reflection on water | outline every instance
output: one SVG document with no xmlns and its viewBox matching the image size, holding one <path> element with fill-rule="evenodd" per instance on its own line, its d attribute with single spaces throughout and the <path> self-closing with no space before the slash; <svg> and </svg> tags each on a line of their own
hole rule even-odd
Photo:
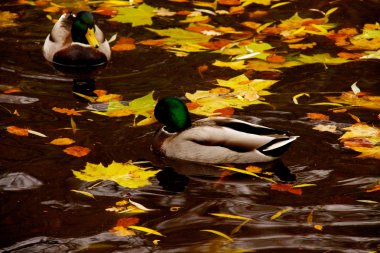
<svg viewBox="0 0 380 253">
<path fill-rule="evenodd" d="M 369 252 L 380 251 L 380 219 L 379 194 L 364 191 L 379 180 L 379 161 L 372 159 L 357 159 L 355 152 L 342 147 L 337 140 L 342 133 L 317 132 L 311 128 L 318 124 L 304 117 L 309 112 L 327 113 L 327 108 L 308 105 L 323 100 L 326 94 L 336 94 L 349 90 L 352 83 L 360 80 L 360 89 L 379 96 L 379 61 L 360 61 L 337 66 L 310 65 L 288 69 L 276 74 L 263 72 L 251 73 L 254 78 L 276 77 L 281 80 L 270 90 L 274 94 L 265 98 L 272 106 L 260 105 L 236 111 L 237 116 L 249 121 L 288 131 L 300 137 L 280 161 L 259 165 L 263 170 L 263 176 L 275 179 L 282 184 L 314 184 L 301 189 L 302 195 L 271 188 L 271 182 L 244 174 L 228 173 L 213 166 L 162 159 L 150 152 L 150 142 L 159 125 L 131 128 L 133 119 L 128 117 L 109 118 L 85 111 L 80 117 L 57 114 L 50 109 L 56 107 L 63 108 L 105 110 L 105 104 L 89 102 L 84 96 L 93 96 L 96 89 L 122 95 L 126 102 L 155 90 L 155 98 L 169 95 L 182 96 L 186 92 L 211 88 L 217 78 L 229 78 L 236 75 L 236 71 L 212 67 L 202 77 L 196 69 L 207 62 L 211 64 L 215 59 L 209 54 L 194 54 L 181 58 L 155 47 L 142 47 L 130 52 L 115 52 L 107 67 L 96 69 L 67 69 L 45 63 L 41 51 L 43 42 L 51 27 L 47 25 L 46 14 L 38 10 L 36 6 L 17 5 L 10 1 L 0 9 L 21 13 L 22 22 L 30 25 L 0 31 L 0 91 L 19 86 L 23 92 L 14 94 L 1 94 L 0 99 L 0 152 L 0 252 L 28 253 L 33 252 L 170 252 L 270 252 Z M 93 187 L 97 182 L 83 182 L 74 178 L 71 170 L 82 170 L 87 162 L 109 164 L 113 161 L 124 162 L 131 161 L 151 161 L 151 166 L 162 169 L 152 181 L 153 185 L 139 189 L 126 189 L 109 180 Z M 344 27 L 378 21 L 379 0 L 365 1 L 334 1 L 345 15 L 336 18 Z M 119 218 L 138 217 L 140 221 L 138 225 L 154 229 L 166 236 L 160 237 L 140 232 L 135 236 L 118 237 L 109 231 Z M 61 137 L 74 138 L 77 145 L 91 147 L 91 152 L 87 157 L 77 158 L 66 155 L 62 148 L 46 144 L 52 140 Z M 154 211 L 138 214 L 117 214 L 104 211 L 122 199 L 131 199 Z M 285 6 L 274 10 L 282 18 L 301 10 L 330 8 L 329 1 L 292 1 L 296 9 Z M 104 29 L 108 37 L 117 32 L 122 34 L 139 33 L 137 28 L 108 23 L 104 17 L 97 15 L 99 21 L 110 25 Z M 47 135 L 46 139 L 36 136 L 21 137 L 8 134 L 4 129 L 12 125 L 31 129 Z M 324 123 L 342 128 L 355 122 L 345 114 L 329 114 L 334 116 Z M 358 109 L 352 112 L 363 121 L 378 126 L 377 112 Z M 209 213 L 222 213 L 243 216 L 253 219 L 242 226 L 240 220 L 215 217 Z M 311 94 L 306 103 L 301 97 L 299 106 L 292 103 L 293 96 L 306 91 Z M 218 230 L 232 237 L 232 242 L 202 230 Z M 94 199 L 72 192 L 72 189 L 92 192 Z M 73 133 L 70 120 L 71 116 L 77 125 L 77 132 Z M 280 217 L 271 219 L 276 212 L 288 209 Z M 220 19 L 224 26 L 230 21 Z M 320 225 L 322 230 L 315 229 L 314 225 Z M 335 47 L 328 46 L 329 50 L 336 51 Z M 159 19 L 161 25 L 168 21 Z M 166 2 L 156 6 L 166 6 Z"/>
</svg>

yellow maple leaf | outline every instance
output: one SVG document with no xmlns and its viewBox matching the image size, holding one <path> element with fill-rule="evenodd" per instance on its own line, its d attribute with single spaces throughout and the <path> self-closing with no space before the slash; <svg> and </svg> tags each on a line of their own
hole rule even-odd
<svg viewBox="0 0 380 253">
<path fill-rule="evenodd" d="M 370 147 L 372 148 L 366 147 L 352 147 L 350 148 L 356 151 L 362 153 L 357 157 L 360 158 L 372 158 L 380 160 L 380 146 L 376 146 L 374 147 Z"/>
<path fill-rule="evenodd" d="M 371 96 L 363 95 L 365 96 L 360 96 L 360 94 L 355 94 L 352 92 L 344 92 L 338 97 L 334 97 L 330 96 L 326 97 L 330 102 L 336 103 L 347 104 L 353 106 L 357 106 L 375 110 L 380 110 L 380 96 Z"/>
<path fill-rule="evenodd" d="M 214 66 L 223 67 L 228 67 L 234 70 L 241 70 L 246 68 L 248 66 L 246 65 L 244 60 L 229 62 L 225 62 L 217 60 L 213 63 Z"/>
<path fill-rule="evenodd" d="M 112 162 L 109 166 L 104 166 L 101 164 L 97 164 L 87 163 L 85 169 L 81 171 L 74 171 L 73 169 L 73 174 L 79 179 L 90 182 L 100 180 L 110 180 L 115 182 L 123 187 L 132 188 L 137 188 L 152 184 L 148 179 L 160 171 L 158 170 L 150 170 L 150 167 L 146 168 L 138 166 L 130 162 L 124 163 Z"/>
</svg>

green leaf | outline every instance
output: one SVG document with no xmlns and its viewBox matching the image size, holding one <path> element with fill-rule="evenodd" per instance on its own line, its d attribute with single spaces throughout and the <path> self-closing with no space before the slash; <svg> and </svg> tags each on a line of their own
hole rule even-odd
<svg viewBox="0 0 380 253">
<path fill-rule="evenodd" d="M 142 97 L 132 100 L 129 104 L 129 109 L 131 109 L 134 113 L 136 115 L 141 115 L 146 117 L 150 117 L 155 106 L 156 102 L 153 98 L 154 91 L 151 91 L 150 93 Z"/>
<path fill-rule="evenodd" d="M 325 53 L 321 54 L 317 54 L 309 56 L 301 54 L 297 59 L 297 60 L 307 64 L 319 63 L 328 64 L 339 64 L 349 62 L 349 60 L 342 58 L 337 57 L 333 57 L 328 53 Z"/>
<path fill-rule="evenodd" d="M 152 17 L 155 16 L 155 12 L 154 12 L 156 9 L 144 3 L 135 8 L 131 7 L 121 7 L 117 8 L 118 12 L 118 15 L 113 18 L 109 19 L 109 21 L 115 21 L 123 23 L 132 23 L 132 26 L 151 25 L 152 25 Z"/>
</svg>

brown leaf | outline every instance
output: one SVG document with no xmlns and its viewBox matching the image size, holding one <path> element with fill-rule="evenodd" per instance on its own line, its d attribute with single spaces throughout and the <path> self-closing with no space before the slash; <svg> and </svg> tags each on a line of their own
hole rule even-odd
<svg viewBox="0 0 380 253">
<path fill-rule="evenodd" d="M 329 120 L 329 116 L 323 114 L 317 113 L 307 113 L 307 117 L 312 120 Z"/>
<path fill-rule="evenodd" d="M 272 190 L 282 191 L 286 191 L 296 195 L 301 196 L 302 194 L 302 189 L 300 188 L 293 188 L 293 185 L 291 184 L 287 184 L 275 183 L 277 184 L 272 184 L 271 187 Z"/>
<path fill-rule="evenodd" d="M 63 150 L 65 153 L 73 156 L 80 157 L 86 156 L 87 154 L 91 152 L 91 150 L 89 148 L 80 146 L 72 146 Z"/>
<path fill-rule="evenodd" d="M 29 135 L 28 130 L 28 129 L 16 127 L 17 126 L 9 126 L 5 129 L 7 129 L 7 133 L 8 132 L 15 135 L 22 136 L 27 136 Z"/>
</svg>

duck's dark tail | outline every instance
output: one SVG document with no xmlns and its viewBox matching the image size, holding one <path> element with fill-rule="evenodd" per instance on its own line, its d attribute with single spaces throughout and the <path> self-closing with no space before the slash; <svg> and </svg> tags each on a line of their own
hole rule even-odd
<svg viewBox="0 0 380 253">
<path fill-rule="evenodd" d="M 286 137 L 272 140 L 272 141 L 264 145 L 257 149 L 259 151 L 265 155 L 273 157 L 279 157 L 289 149 L 290 144 L 298 138 L 298 136 L 288 136 L 290 137 Z"/>
</svg>

